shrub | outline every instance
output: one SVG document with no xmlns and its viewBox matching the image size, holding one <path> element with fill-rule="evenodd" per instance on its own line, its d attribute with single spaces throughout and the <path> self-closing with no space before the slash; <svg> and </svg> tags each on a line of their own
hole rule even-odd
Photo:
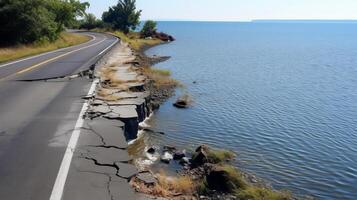
<svg viewBox="0 0 357 200">
<path fill-rule="evenodd" d="M 81 3 L 77 0 L 66 1 L 54 0 L 0 0 L 0 22 L 1 26 L 0 33 L 0 43 L 7 45 L 10 45 L 18 43 L 31 43 L 37 41 L 41 43 L 45 41 L 52 41 L 56 40 L 64 29 L 64 26 L 68 26 L 74 22 L 77 16 L 81 16 L 89 5 L 88 3 Z"/>
<path fill-rule="evenodd" d="M 147 21 L 146 21 L 141 31 L 141 36 L 145 38 L 146 37 L 150 37 L 156 32 L 157 28 L 157 23 L 155 21 L 149 20 Z"/>
</svg>

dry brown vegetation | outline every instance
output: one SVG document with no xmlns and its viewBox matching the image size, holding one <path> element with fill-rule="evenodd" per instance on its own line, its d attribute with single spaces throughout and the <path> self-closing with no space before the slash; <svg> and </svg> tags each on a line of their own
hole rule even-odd
<svg viewBox="0 0 357 200">
<path fill-rule="evenodd" d="M 14 47 L 8 47 L 0 48 L 0 63 L 17 59 L 42 53 L 54 50 L 71 46 L 83 43 L 88 41 L 91 39 L 89 36 L 71 33 L 62 33 L 59 39 L 54 42 L 50 43 L 49 42 L 36 44 L 23 45 L 19 45 Z"/>
<path fill-rule="evenodd" d="M 132 181 L 131 184 L 136 186 L 140 191 L 138 191 L 152 196 L 158 197 L 162 197 L 170 199 L 174 199 L 174 197 L 183 196 L 190 197 L 187 199 L 194 199 L 193 194 L 195 193 L 196 187 L 193 181 L 190 177 L 186 176 L 179 176 L 177 177 L 169 176 L 162 170 L 154 176 L 157 178 L 157 183 L 156 183 L 152 185 L 146 185 L 143 183 L 139 181 Z"/>
<path fill-rule="evenodd" d="M 171 73 L 169 70 L 157 69 L 158 68 L 148 67 L 144 67 L 143 70 L 143 74 L 147 76 L 150 79 L 154 81 L 154 86 L 159 87 L 157 88 L 164 87 L 173 87 L 180 86 L 180 84 L 177 80 L 173 79 L 170 77 Z"/>
</svg>

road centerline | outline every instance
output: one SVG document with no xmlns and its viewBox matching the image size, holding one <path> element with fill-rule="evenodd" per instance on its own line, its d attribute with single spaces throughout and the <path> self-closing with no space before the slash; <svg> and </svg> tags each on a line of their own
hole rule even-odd
<svg viewBox="0 0 357 200">
<path fill-rule="evenodd" d="M 49 59 L 34 65 L 28 67 L 24 69 L 9 75 L 5 77 L 0 79 L 0 81 L 3 81 L 8 78 L 17 75 L 22 74 L 26 72 L 30 71 L 41 66 L 56 60 L 60 58 L 64 57 L 71 54 L 88 48 L 99 44 L 105 41 L 108 38 L 104 38 L 104 39 L 96 43 L 92 44 L 88 46 L 82 47 L 69 52 L 63 54 Z"/>
</svg>

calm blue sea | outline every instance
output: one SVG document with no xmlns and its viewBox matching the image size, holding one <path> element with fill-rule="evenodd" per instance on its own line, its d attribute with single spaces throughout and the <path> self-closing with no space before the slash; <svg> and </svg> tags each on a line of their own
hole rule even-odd
<svg viewBox="0 0 357 200">
<path fill-rule="evenodd" d="M 154 129 L 165 132 L 167 135 L 151 135 L 148 141 L 154 143 L 169 144 L 192 149 L 202 143 L 221 148 L 228 148 L 238 153 L 238 159 L 235 164 L 246 171 L 266 180 L 278 189 L 288 189 L 299 195 L 311 195 L 319 199 L 336 200 L 357 200 L 357 24 L 349 23 L 219 23 L 194 22 L 159 22 L 159 29 L 175 36 L 178 41 L 151 49 L 146 53 L 173 56 L 170 60 L 157 65 L 157 67 L 170 69 L 175 77 L 187 87 L 178 89 L 177 94 L 187 93 L 191 95 L 194 101 L 193 106 L 186 110 L 179 110 L 171 106 L 177 97 L 172 98 L 155 114 L 150 123 Z"/>
</svg>

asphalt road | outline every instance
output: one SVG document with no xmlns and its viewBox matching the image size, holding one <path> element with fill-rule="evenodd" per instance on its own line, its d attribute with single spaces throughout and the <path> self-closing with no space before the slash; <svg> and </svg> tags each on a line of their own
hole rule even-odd
<svg viewBox="0 0 357 200">
<path fill-rule="evenodd" d="M 36 200 L 49 199 L 70 137 L 84 102 L 81 98 L 87 94 L 91 84 L 90 80 L 83 78 L 68 80 L 37 81 L 41 79 L 52 78 L 71 75 L 86 69 L 98 60 L 101 55 L 105 54 L 106 50 L 118 40 L 114 37 L 107 35 L 95 33 L 85 33 L 90 35 L 94 38 L 87 43 L 6 64 L 0 65 L 0 199 L 9 200 Z"/>
</svg>

